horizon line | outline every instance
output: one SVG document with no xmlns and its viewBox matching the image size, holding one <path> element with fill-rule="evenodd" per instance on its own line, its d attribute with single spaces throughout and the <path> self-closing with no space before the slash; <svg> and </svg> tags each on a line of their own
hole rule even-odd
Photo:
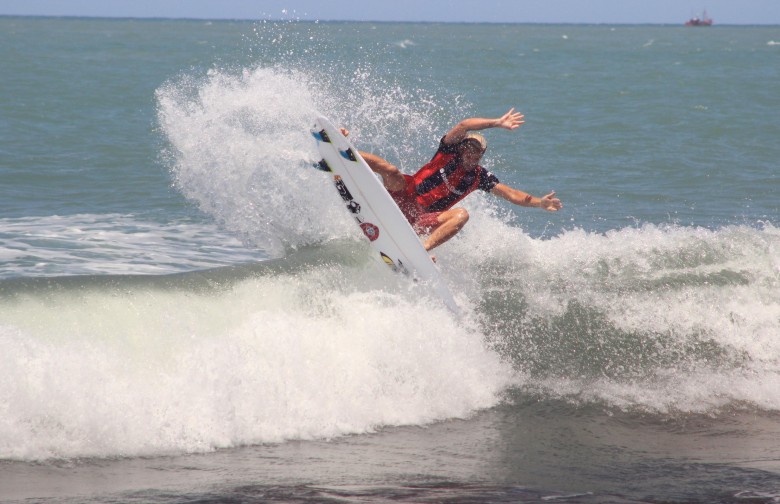
<svg viewBox="0 0 780 504">
<path fill-rule="evenodd" d="M 37 18 L 60 19 L 88 19 L 111 20 L 151 20 L 229 22 L 293 22 L 316 23 L 389 23 L 428 24 L 484 24 L 507 25 L 582 25 L 599 26 L 603 25 L 622 26 L 685 26 L 685 21 L 675 23 L 669 22 L 636 22 L 614 21 L 585 21 L 581 22 L 567 21 L 445 21 L 377 20 L 329 19 L 321 19 L 299 18 L 295 19 L 285 18 L 244 18 L 210 17 L 136 16 L 116 16 L 69 14 L 0 14 L 0 18 Z M 752 26 L 769 27 L 780 26 L 780 23 L 714 23 L 710 26 L 696 27 L 690 28 L 716 28 L 720 26 L 727 26 L 734 27 L 739 26 L 748 27 Z"/>
</svg>

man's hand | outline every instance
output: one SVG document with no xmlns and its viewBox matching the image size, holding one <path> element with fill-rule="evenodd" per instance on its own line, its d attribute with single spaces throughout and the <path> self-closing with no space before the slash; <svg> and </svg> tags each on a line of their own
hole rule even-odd
<svg viewBox="0 0 780 504">
<path fill-rule="evenodd" d="M 520 127 L 525 122 L 523 113 L 515 112 L 513 107 L 505 114 L 499 118 L 472 118 L 464 119 L 453 127 L 445 136 L 443 140 L 445 145 L 454 145 L 463 140 L 469 131 L 477 131 L 492 128 L 502 128 L 512 130 Z"/>
<path fill-rule="evenodd" d="M 501 117 L 496 120 L 496 127 L 500 127 L 506 129 L 512 130 L 520 127 L 524 122 L 524 115 L 519 112 L 515 112 L 515 108 L 511 108 L 508 112 Z"/>
<path fill-rule="evenodd" d="M 561 201 L 557 198 L 555 198 L 555 192 L 553 191 L 540 199 L 540 208 L 541 208 L 547 211 L 556 211 L 560 210 L 563 206 Z"/>
</svg>

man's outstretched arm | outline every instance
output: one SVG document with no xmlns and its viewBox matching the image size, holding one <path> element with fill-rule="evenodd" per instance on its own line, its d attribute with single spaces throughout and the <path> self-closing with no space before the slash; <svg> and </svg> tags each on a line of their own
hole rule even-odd
<svg viewBox="0 0 780 504">
<path fill-rule="evenodd" d="M 454 126 L 444 137 L 444 143 L 447 145 L 453 145 L 463 140 L 469 131 L 476 131 L 491 128 L 502 128 L 512 130 L 520 127 L 524 122 L 524 115 L 512 108 L 507 113 L 500 117 L 491 119 L 485 118 L 471 118 L 465 119 Z"/>
<path fill-rule="evenodd" d="M 534 207 L 541 208 L 548 211 L 555 211 L 559 210 L 563 207 L 562 202 L 556 197 L 554 191 L 542 197 L 535 197 L 529 194 L 501 183 L 498 183 L 491 191 L 491 193 L 504 199 L 514 204 L 527 207 Z"/>
</svg>

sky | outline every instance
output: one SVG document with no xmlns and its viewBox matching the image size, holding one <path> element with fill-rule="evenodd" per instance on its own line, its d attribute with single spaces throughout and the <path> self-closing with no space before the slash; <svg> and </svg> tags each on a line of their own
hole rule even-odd
<svg viewBox="0 0 780 504">
<path fill-rule="evenodd" d="M 0 0 L 0 15 L 62 16 L 219 19 L 275 19 L 375 21 L 449 22 L 581 23 L 679 24 L 705 10 L 716 24 L 767 24 L 780 25 L 780 0 L 378 0 L 127 0 Z"/>
</svg>

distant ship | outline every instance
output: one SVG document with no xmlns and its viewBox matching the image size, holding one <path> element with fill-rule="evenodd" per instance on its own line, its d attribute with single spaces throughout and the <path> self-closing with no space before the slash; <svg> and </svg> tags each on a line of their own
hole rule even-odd
<svg viewBox="0 0 780 504">
<path fill-rule="evenodd" d="M 713 24 L 713 20 L 707 16 L 706 9 L 702 14 L 702 18 L 694 17 L 688 20 L 685 24 L 685 26 L 710 26 Z"/>
</svg>

